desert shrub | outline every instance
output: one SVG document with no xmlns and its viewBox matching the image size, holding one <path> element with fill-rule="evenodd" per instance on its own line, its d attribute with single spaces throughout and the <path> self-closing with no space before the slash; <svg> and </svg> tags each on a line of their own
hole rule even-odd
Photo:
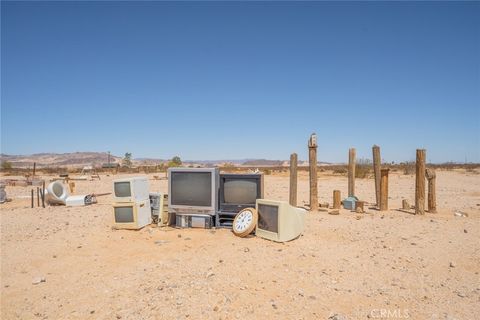
<svg viewBox="0 0 480 320">
<path fill-rule="evenodd" d="M 8 161 L 4 160 L 2 160 L 1 165 L 1 169 L 4 170 L 11 170 L 12 168 L 12 163 Z"/>
<path fill-rule="evenodd" d="M 355 177 L 358 178 L 368 178 L 373 170 L 372 170 L 371 166 L 363 164 L 358 164 L 360 165 L 356 165 L 355 172 Z"/>
<path fill-rule="evenodd" d="M 264 169 L 263 172 L 265 175 L 270 175 L 272 173 L 270 169 Z"/>
<path fill-rule="evenodd" d="M 340 167 L 341 168 L 337 168 L 333 169 L 333 173 L 335 174 L 346 175 L 348 171 L 346 168 Z"/>
<path fill-rule="evenodd" d="M 409 162 L 401 163 L 400 166 L 405 176 L 406 175 L 411 175 L 415 174 L 416 170 L 416 167 L 415 162 L 411 161 Z"/>
</svg>

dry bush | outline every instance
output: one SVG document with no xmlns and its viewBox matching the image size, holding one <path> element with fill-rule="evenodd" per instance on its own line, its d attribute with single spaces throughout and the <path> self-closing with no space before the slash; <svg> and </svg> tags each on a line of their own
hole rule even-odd
<svg viewBox="0 0 480 320">
<path fill-rule="evenodd" d="M 411 161 L 403 163 L 400 163 L 400 167 L 403 172 L 404 175 L 412 175 L 416 173 L 416 166 L 415 162 Z"/>
<path fill-rule="evenodd" d="M 355 177 L 358 178 L 366 178 L 370 177 L 370 176 L 373 171 L 371 167 L 372 166 L 362 164 L 360 165 L 356 165 L 355 172 Z"/>
</svg>

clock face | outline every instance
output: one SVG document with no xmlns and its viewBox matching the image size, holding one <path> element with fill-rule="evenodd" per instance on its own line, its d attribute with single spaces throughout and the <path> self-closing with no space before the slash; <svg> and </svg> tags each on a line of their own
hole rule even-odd
<svg viewBox="0 0 480 320">
<path fill-rule="evenodd" d="M 257 224 L 258 216 L 257 212 L 255 208 L 245 208 L 237 214 L 234 220 L 232 228 L 235 235 L 241 237 L 245 237 L 252 233 L 255 228 L 256 224 Z"/>
<path fill-rule="evenodd" d="M 235 228 L 237 232 L 242 232 L 244 231 L 252 224 L 253 220 L 253 212 L 249 210 L 242 210 L 244 211 L 240 212 L 236 220 L 235 224 Z"/>
</svg>

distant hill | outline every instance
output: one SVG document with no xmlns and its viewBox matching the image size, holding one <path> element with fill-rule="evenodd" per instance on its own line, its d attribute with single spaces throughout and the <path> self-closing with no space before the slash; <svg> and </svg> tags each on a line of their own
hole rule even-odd
<svg viewBox="0 0 480 320">
<path fill-rule="evenodd" d="M 243 166 L 280 166 L 284 165 L 284 161 L 280 160 L 276 160 L 258 159 L 251 159 L 253 160 L 249 160 L 242 163 Z"/>
<path fill-rule="evenodd" d="M 91 165 L 99 167 L 103 164 L 108 162 L 108 153 L 104 152 L 76 152 L 72 153 L 40 153 L 28 155 L 14 155 L 0 154 L 0 160 L 12 163 L 13 167 L 25 168 L 32 167 L 35 161 L 37 167 L 67 167 L 76 168 Z M 289 166 L 289 160 L 248 159 L 240 160 L 183 160 L 184 165 L 205 166 L 222 166 L 226 164 L 231 164 L 235 166 L 263 167 L 268 166 Z M 132 160 L 134 166 L 145 165 L 157 165 L 168 162 L 170 160 L 151 158 L 136 158 Z M 123 157 L 110 155 L 110 159 L 111 163 L 121 163 Z M 297 165 L 302 166 L 308 165 L 307 161 L 299 161 Z M 319 165 L 325 165 L 329 163 L 319 162 Z"/>
<path fill-rule="evenodd" d="M 12 163 L 13 167 L 18 167 L 23 168 L 28 167 L 32 167 L 35 161 L 37 167 L 61 166 L 62 167 L 82 167 L 88 165 L 100 166 L 108 161 L 108 153 L 104 152 L 76 152 L 74 153 L 41 153 L 29 155 L 11 155 L 1 154 L 0 157 L 2 161 L 7 161 Z M 111 155 L 110 157 L 110 161 L 120 163 L 122 158 L 117 156 Z"/>
</svg>

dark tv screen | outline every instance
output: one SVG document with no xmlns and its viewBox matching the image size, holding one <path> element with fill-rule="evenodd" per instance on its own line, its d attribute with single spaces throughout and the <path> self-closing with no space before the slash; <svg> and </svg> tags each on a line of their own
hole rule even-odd
<svg viewBox="0 0 480 320">
<path fill-rule="evenodd" d="M 223 186 L 224 203 L 229 204 L 255 204 L 257 196 L 257 181 L 245 179 L 246 180 L 232 179 L 225 179 Z"/>
<path fill-rule="evenodd" d="M 271 232 L 278 233 L 278 207 L 276 206 L 262 204 L 258 204 L 258 228 Z"/>
<path fill-rule="evenodd" d="M 114 184 L 114 188 L 115 196 L 118 197 L 130 197 L 131 195 L 131 191 L 130 182 L 126 181 L 128 182 L 115 182 Z"/>
<path fill-rule="evenodd" d="M 210 172 L 171 172 L 171 205 L 200 206 L 209 207 L 213 204 L 211 202 L 212 196 L 211 194 L 212 190 L 212 178 Z"/>
<path fill-rule="evenodd" d="M 114 211 L 115 215 L 115 222 L 118 223 L 133 223 L 134 221 L 133 207 L 131 206 L 127 206 L 123 207 L 115 207 Z"/>
</svg>

